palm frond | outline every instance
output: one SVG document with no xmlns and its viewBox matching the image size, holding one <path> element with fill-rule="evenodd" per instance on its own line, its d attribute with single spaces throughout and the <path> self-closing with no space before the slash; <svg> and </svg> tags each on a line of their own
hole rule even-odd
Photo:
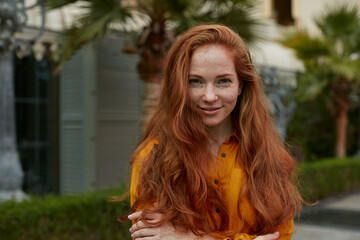
<svg viewBox="0 0 360 240">
<path fill-rule="evenodd" d="M 358 13 L 358 8 L 354 6 L 350 6 L 345 4 L 339 7 L 329 7 L 329 6 L 325 8 L 325 12 L 320 17 L 315 19 L 316 24 L 325 36 L 329 38 L 337 38 L 340 36 L 347 36 L 351 34 L 359 28 L 360 19 Z"/>
<path fill-rule="evenodd" d="M 252 18 L 253 4 L 257 1 L 251 0 L 201 0 L 199 1 L 194 1 L 194 5 L 190 9 L 177 19 L 179 25 L 175 32 L 181 32 L 190 27 L 201 24 L 218 23 L 230 26 L 233 30 L 237 31 L 240 36 L 242 36 L 247 43 L 253 42 L 255 40 L 261 39 L 261 31 L 262 23 L 253 17 Z"/>
<path fill-rule="evenodd" d="M 80 0 L 48 0 L 46 4 L 48 10 L 51 10 L 63 7 L 67 5 L 75 3 L 79 1 L 82 1 Z"/>
<path fill-rule="evenodd" d="M 359 46 L 360 36 L 360 22 L 359 9 L 355 6 L 351 6 L 347 4 L 344 4 L 340 6 L 327 6 L 324 13 L 319 17 L 315 19 L 316 24 L 321 31 L 323 35 L 331 44 L 337 48 L 335 52 L 336 54 L 345 56 L 350 54 L 356 50 Z"/>
<path fill-rule="evenodd" d="M 58 64 L 57 65 L 57 71 L 59 71 L 64 65 L 76 52 L 78 50 L 83 46 L 84 46 L 88 43 L 86 42 L 81 40 L 80 35 L 80 28 L 74 26 L 64 32 L 63 31 L 59 40 L 60 46 L 58 49 L 58 55 L 60 56 L 60 60 Z"/>
<path fill-rule="evenodd" d="M 325 40 L 316 37 L 312 37 L 305 31 L 296 31 L 285 35 L 282 39 L 278 40 L 287 47 L 294 49 L 298 58 L 302 60 L 307 61 L 318 58 L 318 57 L 329 54 L 329 51 L 327 43 Z"/>
<path fill-rule="evenodd" d="M 129 8 L 123 7 L 118 0 L 81 0 L 87 3 L 81 6 L 86 12 L 75 21 L 70 29 L 63 32 L 60 42 L 60 55 L 61 59 L 59 64 L 60 69 L 66 61 L 68 61 L 75 52 L 94 40 L 102 38 L 109 30 L 109 24 L 118 22 L 123 23 L 125 22 L 127 18 L 131 16 Z M 58 3 L 58 6 L 63 6 L 63 3 L 60 4 L 60 0 L 51 0 Z M 62 0 L 65 2 L 70 0 Z"/>
<path fill-rule="evenodd" d="M 299 75 L 298 84 L 296 91 L 296 96 L 298 100 L 303 101 L 310 101 L 316 99 L 320 95 L 324 93 L 325 89 L 329 87 L 333 79 L 333 73 L 327 69 L 326 69 L 317 66 L 315 67 L 308 68 L 306 72 Z"/>
<path fill-rule="evenodd" d="M 261 31 L 257 29 L 261 24 L 251 16 L 251 12 L 257 0 L 171 0 L 137 0 L 138 4 L 134 9 L 149 16 L 150 21 L 159 23 L 170 22 L 174 23 L 173 33 L 179 34 L 189 28 L 202 23 L 221 23 L 230 26 L 242 36 L 248 43 L 259 38 Z M 65 32 L 63 36 L 63 48 L 69 48 L 62 51 L 62 62 L 67 61 L 75 52 L 86 44 L 96 39 L 103 37 L 110 28 L 110 25 L 117 22 L 123 23 L 132 16 L 130 8 L 124 8 L 119 0 L 49 0 L 49 5 L 52 9 L 64 6 L 70 3 L 81 2 L 86 3 L 81 6 L 85 11 L 74 23 L 71 29 Z M 166 36 L 170 33 L 164 33 Z M 74 34 L 71 38 L 70 34 Z"/>
<path fill-rule="evenodd" d="M 360 81 L 360 59 L 350 60 L 349 59 L 345 60 L 340 58 L 330 58 L 328 63 L 331 68 L 336 72 L 341 75 L 345 77 L 349 80 L 355 80 Z"/>
<path fill-rule="evenodd" d="M 260 21 L 252 17 L 251 12 L 253 11 L 252 8 L 243 5 L 237 4 L 230 8 L 229 12 L 219 15 L 218 22 L 225 25 L 229 26 L 233 29 L 248 43 L 255 42 L 253 41 L 262 39 L 261 32 L 263 26 Z"/>
</svg>

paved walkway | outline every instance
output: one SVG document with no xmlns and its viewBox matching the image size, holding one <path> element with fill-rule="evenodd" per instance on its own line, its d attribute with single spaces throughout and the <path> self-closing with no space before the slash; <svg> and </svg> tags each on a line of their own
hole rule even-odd
<svg viewBox="0 0 360 240">
<path fill-rule="evenodd" d="M 292 239 L 295 240 L 350 240 L 360 240 L 360 190 L 346 195 L 335 197 L 321 201 L 315 206 L 309 207 L 305 207 L 302 213 L 300 222 L 295 221 L 295 231 Z"/>
</svg>

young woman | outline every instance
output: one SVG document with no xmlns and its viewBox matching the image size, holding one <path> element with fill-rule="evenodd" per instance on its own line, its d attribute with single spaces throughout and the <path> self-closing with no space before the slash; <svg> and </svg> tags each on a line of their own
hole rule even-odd
<svg viewBox="0 0 360 240">
<path fill-rule="evenodd" d="M 132 238 L 147 240 L 158 239 L 232 239 L 236 240 L 255 239 L 259 240 L 290 239 L 293 231 L 293 217 L 303 200 L 291 180 L 296 163 L 293 157 L 287 152 L 276 131 L 265 105 L 265 97 L 261 87 L 261 81 L 256 73 L 247 48 L 241 38 L 227 27 L 218 25 L 203 25 L 191 29 L 180 38 L 171 48 L 166 59 L 163 84 L 159 106 L 147 126 L 141 143 L 135 151 L 131 162 L 133 166 L 130 191 L 132 208 L 129 217 L 134 222 L 130 230 Z"/>
</svg>

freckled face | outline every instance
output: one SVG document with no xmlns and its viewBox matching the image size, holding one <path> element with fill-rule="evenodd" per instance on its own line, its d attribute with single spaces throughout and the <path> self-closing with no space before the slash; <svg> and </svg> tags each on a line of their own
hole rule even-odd
<svg viewBox="0 0 360 240">
<path fill-rule="evenodd" d="M 199 108 L 202 114 L 204 123 L 210 128 L 219 127 L 231 128 L 231 119 L 230 115 L 236 104 L 237 98 L 240 94 L 239 80 L 235 68 L 232 54 L 226 47 L 219 45 L 212 44 L 200 47 L 194 52 L 190 62 L 189 81 L 189 93 L 191 101 Z"/>
</svg>

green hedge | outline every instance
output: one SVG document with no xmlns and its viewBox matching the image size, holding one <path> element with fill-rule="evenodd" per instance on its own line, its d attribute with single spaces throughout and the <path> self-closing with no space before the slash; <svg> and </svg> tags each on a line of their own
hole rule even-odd
<svg viewBox="0 0 360 240">
<path fill-rule="evenodd" d="M 119 196 L 127 190 L 125 186 L 121 188 L 76 195 L 60 196 L 48 196 L 43 199 L 34 197 L 27 201 L 19 203 L 10 201 L 0 204 L 0 240 L 64 240 L 68 239 L 75 240 L 105 240 L 109 239 L 114 240 L 121 240 L 130 239 L 129 234 L 130 222 L 126 223 L 119 223 L 115 218 L 119 215 L 125 215 L 129 208 L 129 200 L 120 203 L 109 201 L 109 196 Z M 302 193 L 306 200 L 311 201 L 316 200 L 354 189 L 360 188 L 360 159 L 327 159 L 320 161 L 300 164 L 300 177 L 301 183 L 300 188 Z"/>
<path fill-rule="evenodd" d="M 109 196 L 118 196 L 127 191 L 123 188 L 95 192 L 78 195 L 71 195 L 58 197 L 54 196 L 48 196 L 43 199 L 34 197 L 29 200 L 18 203 L 10 201 L 0 204 L 0 240 L 63 240 L 67 239 L 78 240 L 115 240 L 130 239 L 129 234 L 130 222 L 126 223 L 120 223 L 116 220 L 118 215 L 125 215 L 129 208 L 129 200 L 120 203 L 108 201 Z"/>
<path fill-rule="evenodd" d="M 305 200 L 312 201 L 320 199 L 360 188 L 360 158 L 345 158 L 341 159 L 324 159 L 319 161 L 300 164 L 299 168 L 300 178 L 300 190 Z"/>
</svg>

